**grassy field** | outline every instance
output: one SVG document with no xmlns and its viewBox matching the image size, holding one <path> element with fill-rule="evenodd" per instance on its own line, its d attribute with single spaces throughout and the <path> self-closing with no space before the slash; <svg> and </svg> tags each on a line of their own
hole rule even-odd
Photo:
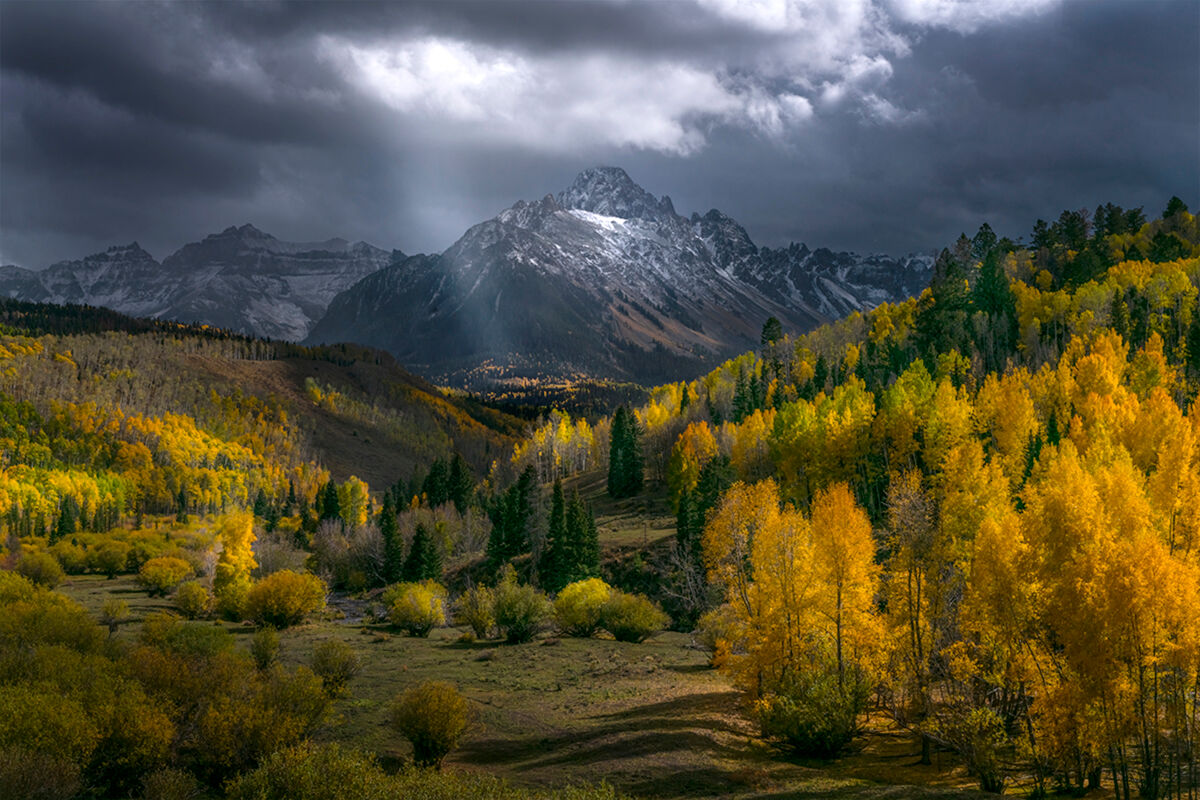
<svg viewBox="0 0 1200 800">
<path fill-rule="evenodd" d="M 525 645 L 461 641 L 459 629 L 438 629 L 427 639 L 408 638 L 383 625 L 355 622 L 354 601 L 339 598 L 325 618 L 281 633 L 281 660 L 288 665 L 305 663 L 317 641 L 336 637 L 350 644 L 362 659 L 362 669 L 339 700 L 322 737 L 373 750 L 390 766 L 408 760 L 408 744 L 388 726 L 388 702 L 407 686 L 425 679 L 448 680 L 458 685 L 473 705 L 475 720 L 468 736 L 447 762 L 448 768 L 501 775 L 516 785 L 542 787 L 605 780 L 631 795 L 650 798 L 733 798 L 742 799 L 984 797 L 970 789 L 972 781 L 949 755 L 928 768 L 917 765 L 919 745 L 911 736 L 874 719 L 852 754 L 833 762 L 800 762 L 786 757 L 757 738 L 754 724 L 741 710 L 739 698 L 685 634 L 665 633 L 640 646 L 601 639 L 541 638 Z M 127 576 L 109 581 L 97 576 L 78 576 L 61 589 L 93 610 L 111 595 L 128 601 L 132 617 L 117 634 L 123 638 L 136 636 L 137 622 L 149 612 L 169 608 L 165 601 L 149 598 Z M 247 646 L 250 627 L 224 624 Z"/>
</svg>

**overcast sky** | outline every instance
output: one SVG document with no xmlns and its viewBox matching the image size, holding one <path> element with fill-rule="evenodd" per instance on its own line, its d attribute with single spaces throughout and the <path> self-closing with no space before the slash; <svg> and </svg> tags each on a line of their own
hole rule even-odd
<svg viewBox="0 0 1200 800">
<path fill-rule="evenodd" d="M 1200 1 L 1187 0 L 576 0 L 377 3 L 84 3 L 0 0 L 0 262 L 37 268 L 136 239 L 160 260 L 185 242 L 245 221 L 285 239 L 308 241 L 340 236 L 412 253 L 444 250 L 467 228 L 517 201 L 559 191 L 585 166 L 622 165 L 647 191 L 670 195 L 681 214 L 718 207 L 744 224 L 755 242 L 898 253 L 936 248 L 987 219 L 1002 235 L 1026 236 L 1034 219 L 1109 200 L 1157 215 L 1173 193 L 1200 205 Z"/>
</svg>

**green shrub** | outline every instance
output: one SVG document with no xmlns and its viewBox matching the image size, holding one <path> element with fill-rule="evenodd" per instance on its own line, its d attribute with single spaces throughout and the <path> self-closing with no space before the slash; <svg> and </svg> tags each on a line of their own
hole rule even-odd
<svg viewBox="0 0 1200 800">
<path fill-rule="evenodd" d="M 495 626 L 495 594 L 493 590 L 486 586 L 479 585 L 471 588 L 459 597 L 456 608 L 455 620 L 458 624 L 469 626 L 477 639 L 489 639 Z"/>
<path fill-rule="evenodd" d="M 192 574 L 192 567 L 186 560 L 165 556 L 149 559 L 143 563 L 138 572 L 138 581 L 147 591 L 151 596 L 160 595 L 166 595 Z"/>
<path fill-rule="evenodd" d="M 129 546 L 122 542 L 111 542 L 98 549 L 89 550 L 89 558 L 92 568 L 112 579 L 117 575 L 127 571 Z"/>
<path fill-rule="evenodd" d="M 498 585 L 495 591 L 495 612 L 496 624 L 508 642 L 513 643 L 527 642 L 537 634 L 543 623 L 550 616 L 550 605 L 545 595 L 538 591 L 534 587 L 517 583 L 514 575 L 510 575 Z"/>
<path fill-rule="evenodd" d="M 86 549 L 69 541 L 64 540 L 55 544 L 50 551 L 59 562 L 66 573 L 72 575 L 83 574 L 88 568 L 88 553 Z"/>
<path fill-rule="evenodd" d="M 567 585 L 558 595 L 554 602 L 554 618 L 561 632 L 569 636 L 586 637 L 592 636 L 601 626 L 602 610 L 612 594 L 612 588 L 600 578 L 590 578 Z"/>
<path fill-rule="evenodd" d="M 174 597 L 174 605 L 185 618 L 192 619 L 198 619 L 206 617 L 212 612 L 215 604 L 215 599 L 212 594 L 204 585 L 197 581 L 188 581 L 179 586 Z"/>
<path fill-rule="evenodd" d="M 109 597 L 103 603 L 100 615 L 100 623 L 108 627 L 110 636 L 114 635 L 120 623 L 129 617 L 129 610 L 127 602 L 118 598 Z"/>
<path fill-rule="evenodd" d="M 0 798 L 35 798 L 39 800 L 70 800 L 78 796 L 81 785 L 80 777 L 81 771 L 78 765 L 70 761 L 25 748 L 0 745 Z"/>
<path fill-rule="evenodd" d="M 142 796 L 143 800 L 192 800 L 201 796 L 200 784 L 190 772 L 176 768 L 164 767 L 148 774 L 143 778 L 142 785 L 143 789 Z"/>
<path fill-rule="evenodd" d="M 309 573 L 300 574 L 289 570 L 281 570 L 266 577 L 252 586 L 246 595 L 244 614 L 260 624 L 267 624 L 277 628 L 284 628 L 302 622 L 309 614 L 325 607 L 326 586 L 319 578 Z"/>
<path fill-rule="evenodd" d="M 355 800 L 387 800 L 407 796 L 395 792 L 392 779 L 379 766 L 371 755 L 332 744 L 303 744 L 271 755 L 252 771 L 241 775 L 228 786 L 226 797 L 230 800 L 341 800 L 346 797 Z"/>
<path fill-rule="evenodd" d="M 390 599 L 389 618 L 392 623 L 413 636 L 426 637 L 434 627 L 440 627 L 446 623 L 446 591 L 439 583 L 428 580 L 417 583 L 402 583 L 389 588 L 384 594 L 385 603 Z"/>
<path fill-rule="evenodd" d="M 38 585 L 53 589 L 65 578 L 64 570 L 55 557 L 47 552 L 24 552 L 17 563 L 16 571 Z"/>
<path fill-rule="evenodd" d="M 326 693 L 331 697 L 341 694 L 348 682 L 361 669 L 361 662 L 350 646 L 341 640 L 327 640 L 318 643 L 313 650 L 310 665 L 314 673 L 321 678 Z"/>
<path fill-rule="evenodd" d="M 801 756 L 831 759 L 844 749 L 858 732 L 858 719 L 866 709 L 869 693 L 865 683 L 850 675 L 840 687 L 836 669 L 829 668 L 806 671 L 772 693 L 766 694 L 755 704 L 763 733 L 791 752 Z"/>
<path fill-rule="evenodd" d="M 392 721 L 395 728 L 411 742 L 414 752 L 414 762 L 420 766 L 439 766 L 467 729 L 469 708 L 466 700 L 452 684 L 438 681 L 426 681 L 408 689 L 395 699 L 392 706 Z"/>
<path fill-rule="evenodd" d="M 640 642 L 664 629 L 670 624 L 670 620 L 660 608 L 644 596 L 614 590 L 601 611 L 601 626 L 612 634 L 620 642 Z"/>
<path fill-rule="evenodd" d="M 710 664 L 716 666 L 724 654 L 728 654 L 734 646 L 734 640 L 738 635 L 739 623 L 730 605 L 726 603 L 701 615 L 697 623 L 696 638 L 698 643 L 710 653 Z"/>
<path fill-rule="evenodd" d="M 276 660 L 279 648 L 279 636 L 276 630 L 270 626 L 262 626 L 257 630 L 252 638 L 250 646 L 250 652 L 258 669 L 265 672 Z"/>
</svg>

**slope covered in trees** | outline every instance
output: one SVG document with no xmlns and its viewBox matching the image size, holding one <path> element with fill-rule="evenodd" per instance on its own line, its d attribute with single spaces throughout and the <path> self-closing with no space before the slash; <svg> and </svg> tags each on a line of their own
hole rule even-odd
<svg viewBox="0 0 1200 800">
<path fill-rule="evenodd" d="M 650 488 L 668 491 L 680 516 L 675 555 L 662 561 L 664 590 L 678 619 L 696 616 L 721 665 L 754 702 L 764 733 L 801 753 L 828 755 L 846 746 L 872 705 L 934 745 L 957 751 L 985 790 L 999 791 L 1015 780 L 1038 792 L 1102 785 L 1122 797 L 1187 797 L 1200 787 L 1200 415 L 1195 405 L 1200 388 L 1200 234 L 1196 218 L 1175 198 L 1158 220 L 1109 205 L 1036 224 L 1030 247 L 998 239 L 986 225 L 941 253 L 931 286 L 919 298 L 856 315 L 793 340 L 764 332 L 763 346 L 694 381 L 660 387 L 636 414 Z"/>
<path fill-rule="evenodd" d="M 262 495 L 274 506 L 297 496 L 309 503 L 331 476 L 341 481 L 353 473 L 386 486 L 433 461 L 459 451 L 481 471 L 510 444 L 520 422 L 466 399 L 447 396 L 396 366 L 388 355 L 356 347 L 310 348 L 252 339 L 205 328 L 126 318 L 101 309 L 36 305 L 5 301 L 0 307 L 0 437 L 4 459 L 0 476 L 0 515 L 10 533 L 26 535 L 49 531 L 106 530 L 123 519 L 144 514 L 208 513 L 251 506 Z"/>
</svg>

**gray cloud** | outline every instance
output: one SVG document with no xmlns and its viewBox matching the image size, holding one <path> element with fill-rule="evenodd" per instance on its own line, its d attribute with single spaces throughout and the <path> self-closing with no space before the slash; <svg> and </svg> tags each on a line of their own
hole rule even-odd
<svg viewBox="0 0 1200 800">
<path fill-rule="evenodd" d="M 1156 212 L 1172 193 L 1200 202 L 1200 100 L 1196 88 L 1200 7 L 1190 0 L 917 2 L 913 0 L 690 0 L 616 3 L 609 0 L 368 3 L 48 3 L 6 0 L 0 14 L 0 260 L 36 267 L 136 238 L 160 258 L 184 242 L 246 220 L 287 239 L 316 239 L 339 235 L 413 252 L 444 249 L 466 227 L 521 199 L 559 190 L 583 166 L 620 163 L 651 192 L 671 194 L 681 212 L 719 207 L 745 224 L 756 241 L 899 252 L 936 247 L 987 219 L 1002 233 L 1021 236 L 1034 218 L 1110 200 Z"/>
</svg>

